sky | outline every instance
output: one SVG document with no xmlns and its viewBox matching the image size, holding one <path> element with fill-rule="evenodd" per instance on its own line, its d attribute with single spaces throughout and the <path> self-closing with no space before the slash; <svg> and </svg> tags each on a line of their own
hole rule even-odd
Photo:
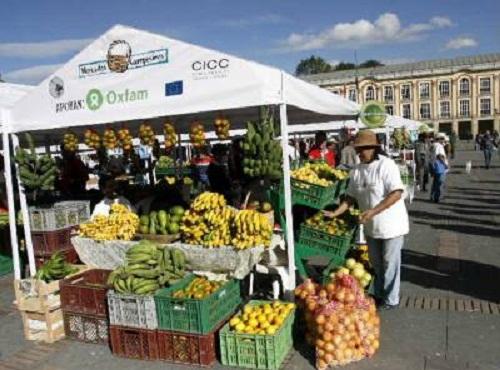
<svg viewBox="0 0 500 370">
<path fill-rule="evenodd" d="M 368 59 L 377 59 L 386 64 L 404 63 L 418 60 L 448 58 L 458 56 L 500 52 L 500 0 L 459 1 L 455 0 L 352 0 L 348 1 L 326 0 L 254 0 L 250 1 L 228 0 L 162 0 L 78 0 L 1 0 L 0 5 L 0 73 L 3 81 L 36 85 L 92 41 L 117 23 L 132 26 L 277 67 L 293 73 L 298 62 L 312 55 L 320 56 L 332 64 L 340 62 L 361 62 Z"/>
</svg>

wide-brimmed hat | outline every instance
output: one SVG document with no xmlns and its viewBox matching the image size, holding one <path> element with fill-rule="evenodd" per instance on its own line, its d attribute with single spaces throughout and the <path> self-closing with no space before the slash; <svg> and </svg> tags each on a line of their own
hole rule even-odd
<svg viewBox="0 0 500 370">
<path fill-rule="evenodd" d="M 378 142 L 376 135 L 372 130 L 367 129 L 365 130 L 361 130 L 356 136 L 354 143 L 354 147 L 358 148 L 363 147 L 379 147 L 380 145 Z"/>
</svg>

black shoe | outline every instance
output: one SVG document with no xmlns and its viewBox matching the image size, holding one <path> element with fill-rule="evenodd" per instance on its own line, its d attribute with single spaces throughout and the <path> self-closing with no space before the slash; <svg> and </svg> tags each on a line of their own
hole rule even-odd
<svg viewBox="0 0 500 370">
<path fill-rule="evenodd" d="M 399 304 L 393 305 L 388 304 L 384 304 L 378 307 L 379 312 L 380 311 L 383 311 L 397 309 L 399 306 Z"/>
</svg>

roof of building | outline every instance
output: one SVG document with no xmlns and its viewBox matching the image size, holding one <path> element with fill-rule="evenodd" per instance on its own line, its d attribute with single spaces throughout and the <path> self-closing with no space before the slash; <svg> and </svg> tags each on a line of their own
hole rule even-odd
<svg viewBox="0 0 500 370">
<path fill-rule="evenodd" d="M 383 77 L 403 77 L 407 75 L 414 75 L 444 72 L 452 72 L 463 69 L 472 68 L 476 66 L 493 64 L 500 69 L 500 53 L 488 54 L 453 58 L 420 61 L 408 63 L 380 66 L 381 67 L 364 68 L 324 73 L 299 77 L 309 82 L 318 84 L 333 81 L 352 80 L 357 76 L 358 78 Z"/>
</svg>

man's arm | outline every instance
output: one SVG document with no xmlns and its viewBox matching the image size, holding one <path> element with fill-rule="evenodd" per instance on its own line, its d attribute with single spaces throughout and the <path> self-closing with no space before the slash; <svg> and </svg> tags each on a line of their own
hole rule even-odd
<svg viewBox="0 0 500 370">
<path fill-rule="evenodd" d="M 369 221 L 374 217 L 390 207 L 400 200 L 402 196 L 403 190 L 395 190 L 389 194 L 386 198 L 375 207 L 364 212 L 360 216 L 360 223 L 364 224 Z"/>
<path fill-rule="evenodd" d="M 325 211 L 323 212 L 325 216 L 332 218 L 338 217 L 339 216 L 346 212 L 354 203 L 354 201 L 351 197 L 347 196 L 346 196 L 342 202 L 340 204 L 335 211 L 331 212 L 329 211 Z"/>
</svg>

